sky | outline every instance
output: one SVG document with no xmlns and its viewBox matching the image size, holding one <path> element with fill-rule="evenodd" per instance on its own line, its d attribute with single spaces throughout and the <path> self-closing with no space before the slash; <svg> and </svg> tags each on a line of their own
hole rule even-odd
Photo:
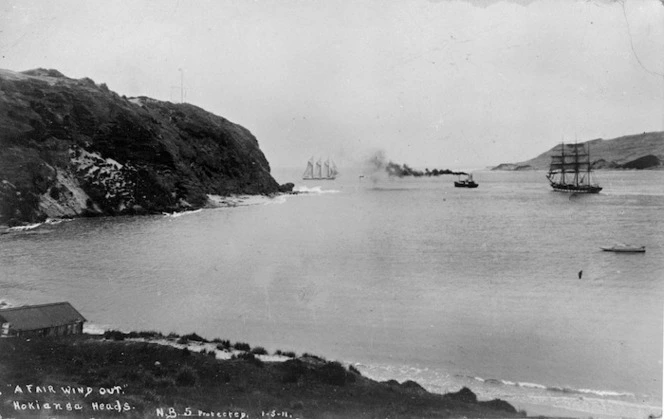
<svg viewBox="0 0 664 419">
<path fill-rule="evenodd" d="M 531 159 L 562 141 L 609 138 L 664 129 L 664 3 L 660 0 L 500 0 L 379 0 L 196 0 L 106 0 L 0 0 L 0 68 L 16 71 L 51 67 L 72 78 L 88 77 L 122 95 L 179 102 L 183 90 L 185 101 L 247 127 L 257 138 L 272 167 L 304 167 L 311 156 L 332 157 L 340 167 L 355 165 L 380 150 L 388 159 L 417 168 L 476 168 Z"/>
</svg>

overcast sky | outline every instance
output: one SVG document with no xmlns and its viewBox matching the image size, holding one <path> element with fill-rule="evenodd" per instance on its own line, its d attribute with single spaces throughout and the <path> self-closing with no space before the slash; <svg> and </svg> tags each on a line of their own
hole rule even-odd
<svg viewBox="0 0 664 419">
<path fill-rule="evenodd" d="M 419 168 L 478 167 L 533 158 L 562 140 L 605 138 L 664 129 L 664 6 L 660 0 L 499 1 L 429 0 L 382 0 L 260 1 L 236 0 L 26 1 L 0 0 L 0 68 L 21 71 L 37 67 L 54 68 L 73 78 L 89 77 L 121 94 L 179 102 L 182 76 L 187 101 L 252 130 L 273 167 L 304 166 L 311 155 L 333 156 L 339 166 L 349 165 L 380 149 L 389 159 Z"/>
</svg>

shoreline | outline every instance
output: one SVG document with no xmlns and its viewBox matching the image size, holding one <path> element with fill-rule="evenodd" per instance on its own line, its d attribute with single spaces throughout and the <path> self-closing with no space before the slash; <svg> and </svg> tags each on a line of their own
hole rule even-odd
<svg viewBox="0 0 664 419">
<path fill-rule="evenodd" d="M 546 394 L 551 388 L 537 384 L 508 382 L 503 385 L 513 385 L 519 388 L 532 388 L 542 391 L 542 395 L 532 394 L 510 394 L 498 392 L 489 396 L 471 384 L 461 385 L 461 390 L 467 390 L 473 394 L 477 402 L 487 403 L 497 399 L 508 404 L 518 413 L 527 413 L 528 417 L 577 419 L 592 417 L 596 419 L 604 419 L 662 417 L 657 406 L 638 405 L 625 401 L 614 399 L 577 393 L 572 389 L 561 391 L 561 397 L 552 397 Z M 114 330 L 106 330 L 93 324 L 87 324 L 83 332 L 85 337 L 106 341 L 121 341 L 138 344 L 157 345 L 192 354 L 197 354 L 220 361 L 229 361 L 244 360 L 250 363 L 282 364 L 286 362 L 297 360 L 319 366 L 329 362 L 323 357 L 306 353 L 299 355 L 293 352 L 285 352 L 278 350 L 271 353 L 260 347 L 253 347 L 246 343 L 238 342 L 232 344 L 227 340 L 217 339 L 209 340 L 194 333 L 182 336 L 175 333 L 164 334 L 155 331 L 125 332 Z M 401 386 L 410 386 L 433 395 L 444 396 L 454 394 L 452 390 L 440 391 L 421 384 L 417 377 L 380 376 L 373 373 L 362 363 L 335 362 L 349 371 L 354 371 L 367 379 L 377 383 Z M 3 300 L 0 304 L 0 308 L 10 307 L 14 305 Z M 492 383 L 499 380 L 483 380 L 476 377 L 468 377 L 483 382 Z M 615 414 L 606 413 L 610 407 Z M 565 402 L 574 402 L 574 406 Z M 588 408 L 579 408 L 579 404 Z M 493 386 L 493 390 L 500 387 Z"/>
<path fill-rule="evenodd" d="M 320 188 L 304 189 L 306 190 L 293 190 L 289 192 L 279 192 L 267 195 L 261 194 L 252 195 L 250 194 L 233 194 L 226 196 L 209 194 L 206 203 L 200 207 L 194 207 L 171 212 L 136 214 L 106 215 L 80 215 L 68 217 L 53 218 L 49 218 L 41 222 L 32 223 L 28 222 L 23 222 L 19 225 L 14 225 L 0 224 L 0 235 L 30 231 L 45 225 L 54 225 L 79 219 L 88 218 L 114 217 L 154 216 L 163 215 L 163 216 L 176 218 L 182 216 L 198 213 L 204 210 L 244 207 L 263 205 L 278 204 L 284 203 L 289 196 L 308 195 L 312 195 L 324 193 Z"/>
<path fill-rule="evenodd" d="M 129 417 L 160 417 L 160 410 L 179 412 L 175 417 L 186 416 L 187 409 L 202 412 L 236 412 L 247 417 L 264 417 L 265 412 L 283 412 L 282 417 L 298 418 L 391 417 L 399 418 L 452 417 L 493 418 L 526 417 L 525 412 L 519 412 L 507 402 L 497 399 L 481 402 L 469 388 L 442 395 L 430 393 L 416 382 L 391 380 L 379 382 L 366 377 L 354 367 L 314 355 L 277 352 L 270 356 L 265 349 L 240 342 L 233 343 L 218 338 L 210 341 L 195 334 L 165 336 L 158 332 L 132 332 L 106 331 L 103 336 L 86 334 L 70 336 L 65 338 L 0 338 L 0 364 L 5 386 L 16 390 L 0 392 L 0 413 L 9 417 L 16 414 L 16 410 L 49 409 L 58 402 L 57 389 L 62 387 L 88 389 L 85 394 L 74 398 L 67 396 L 67 403 L 80 405 L 82 413 L 91 401 L 93 411 L 101 404 L 110 408 L 108 418 L 121 411 L 129 413 Z M 86 399 L 88 394 L 97 394 L 101 397 Z M 108 417 L 96 412 L 96 417 Z M 121 409 L 111 413 L 115 406 Z"/>
<path fill-rule="evenodd" d="M 172 212 L 168 212 L 141 214 L 101 215 L 92 217 L 88 215 L 81 215 L 69 217 L 53 218 L 49 218 L 41 222 L 32 223 L 24 222 L 19 225 L 12 226 L 4 224 L 0 224 L 0 235 L 6 234 L 23 232 L 33 230 L 45 225 L 54 225 L 79 219 L 86 218 L 115 217 L 130 216 L 128 217 L 141 216 L 156 216 L 161 215 L 169 217 L 178 217 L 198 213 L 206 209 L 233 208 L 260 205 L 266 205 L 274 203 L 283 203 L 286 196 L 302 194 L 306 192 L 280 192 L 269 195 L 262 195 L 234 194 L 226 196 L 216 195 L 208 195 L 208 200 L 204 205 L 199 208 L 184 209 Z"/>
<path fill-rule="evenodd" d="M 598 394 L 584 393 L 580 391 L 568 390 L 570 394 L 554 398 L 542 396 L 524 395 L 511 397 L 505 394 L 497 398 L 509 404 L 518 412 L 526 412 L 528 417 L 570 419 L 584 419 L 591 417 L 595 419 L 609 419 L 657 417 L 653 411 L 657 412 L 657 406 L 641 406 L 619 400 L 621 394 L 608 394 L 609 398 L 603 398 Z M 163 345 L 183 350 L 206 354 L 211 357 L 212 352 L 217 360 L 232 360 L 242 356 L 246 353 L 251 353 L 262 362 L 284 362 L 294 359 L 305 359 L 309 362 L 316 362 L 327 361 L 323 357 L 306 353 L 300 355 L 290 352 L 288 356 L 284 355 L 282 351 L 278 350 L 274 354 L 262 353 L 263 348 L 259 347 L 245 350 L 234 349 L 232 345 L 220 350 L 214 340 L 210 341 L 199 336 L 186 342 L 178 342 L 179 337 L 175 334 L 153 338 L 149 337 L 139 337 L 139 335 L 154 332 L 130 332 L 125 335 L 126 340 Z M 345 368 L 357 370 L 365 377 L 379 383 L 400 383 L 392 377 L 379 377 L 373 374 L 362 364 L 339 361 Z M 412 383 L 428 393 L 443 396 L 447 394 L 456 393 L 452 390 L 445 392 L 433 390 L 422 384 L 416 379 L 412 377 L 405 377 L 400 384 Z M 491 396 L 482 397 L 479 390 L 462 385 L 458 391 L 467 390 L 475 394 L 479 402 L 490 402 L 496 398 Z M 535 388 L 547 392 L 553 389 L 539 384 L 519 383 L 512 383 L 518 388 Z M 572 406 L 564 403 L 572 400 L 587 406 L 587 410 Z M 612 407 L 615 414 L 597 413 L 603 407 L 605 411 L 607 405 Z M 639 415 L 634 414 L 634 410 L 639 410 Z M 661 418 L 661 409 L 659 414 Z"/>
<path fill-rule="evenodd" d="M 513 382 L 497 379 L 482 379 L 478 377 L 456 374 L 453 378 L 443 379 L 447 384 L 440 385 L 430 381 L 427 376 L 439 376 L 442 371 L 431 371 L 421 366 L 411 374 L 394 374 L 398 380 L 411 379 L 421 383 L 428 391 L 440 394 L 464 386 L 472 390 L 479 398 L 484 400 L 497 397 L 508 402 L 518 410 L 528 412 L 529 416 L 562 417 L 581 419 L 593 418 L 598 419 L 647 418 L 651 415 L 661 415 L 661 405 L 655 400 L 646 401 L 648 396 L 638 396 L 632 393 L 603 390 L 577 389 L 568 387 L 561 387 L 525 382 Z M 373 367 L 368 371 L 365 364 L 360 369 L 367 377 L 380 381 L 390 375 L 384 368 Z M 399 365 L 397 369 L 405 366 Z"/>
</svg>

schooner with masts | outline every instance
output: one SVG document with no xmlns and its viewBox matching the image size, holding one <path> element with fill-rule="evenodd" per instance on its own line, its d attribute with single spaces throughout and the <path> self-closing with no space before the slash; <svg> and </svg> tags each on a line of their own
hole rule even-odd
<svg viewBox="0 0 664 419">
<path fill-rule="evenodd" d="M 334 180 L 339 173 L 335 164 L 332 160 L 328 158 L 324 163 L 320 157 L 318 161 L 314 162 L 314 156 L 308 162 L 307 166 L 303 175 L 303 180 Z"/>
</svg>

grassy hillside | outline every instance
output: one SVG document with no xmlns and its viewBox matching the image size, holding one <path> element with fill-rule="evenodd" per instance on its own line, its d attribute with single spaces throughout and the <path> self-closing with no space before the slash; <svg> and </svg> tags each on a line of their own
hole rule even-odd
<svg viewBox="0 0 664 419">
<path fill-rule="evenodd" d="M 173 411 L 184 417 L 188 410 L 194 415 L 215 413 L 215 417 L 351 418 L 499 418 L 521 417 L 510 404 L 499 400 L 479 402 L 469 389 L 445 395 L 430 394 L 413 382 L 398 383 L 394 381 L 381 383 L 363 377 L 357 370 L 314 356 L 291 357 L 283 362 L 263 362 L 255 354 L 263 351 L 249 351 L 249 345 L 232 359 L 216 359 L 214 352 L 197 353 L 192 350 L 145 342 L 124 340 L 124 336 L 110 334 L 111 340 L 86 335 L 65 339 L 0 339 L 0 413 L 1 417 L 151 418 L 164 417 Z M 226 348 L 229 342 L 219 340 L 218 347 Z M 189 335 L 193 339 L 201 339 L 195 335 Z M 73 410 L 67 411 L 67 402 Z"/>
<path fill-rule="evenodd" d="M 591 155 L 591 160 L 595 169 L 645 168 L 662 168 L 664 163 L 664 132 L 652 132 L 626 136 L 608 140 L 597 139 L 584 142 Z M 548 170 L 554 150 L 558 150 L 559 144 L 551 149 L 530 160 L 516 163 L 508 163 L 497 166 L 494 170 Z M 642 158 L 642 164 L 637 163 Z"/>
</svg>

